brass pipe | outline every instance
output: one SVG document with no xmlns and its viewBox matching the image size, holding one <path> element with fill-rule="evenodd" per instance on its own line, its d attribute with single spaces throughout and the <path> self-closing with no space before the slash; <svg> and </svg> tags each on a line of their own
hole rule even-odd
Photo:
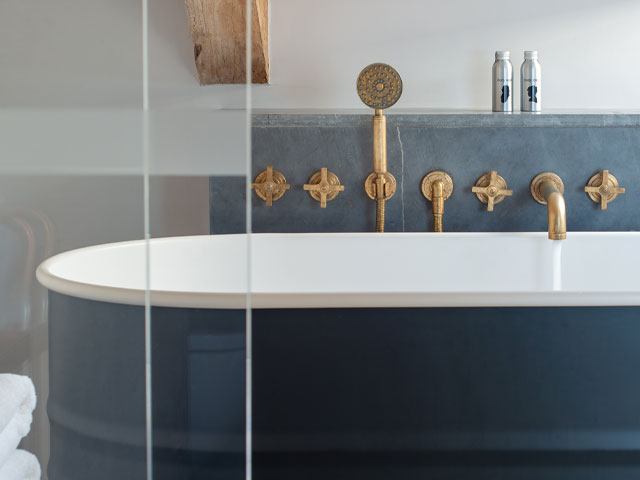
<svg viewBox="0 0 640 480">
<path fill-rule="evenodd" d="M 554 183 L 550 182 L 544 182 L 542 185 L 540 190 L 545 199 L 548 211 L 548 238 L 552 240 L 566 240 L 566 208 L 563 196 Z"/>
<path fill-rule="evenodd" d="M 370 198 L 376 200 L 376 232 L 385 232 L 385 216 L 386 200 L 392 197 L 395 192 L 395 179 L 387 170 L 386 122 L 386 117 L 382 114 L 382 110 L 376 109 L 373 118 L 373 164 L 374 170 L 369 176 L 365 182 L 365 189 Z"/>
<path fill-rule="evenodd" d="M 378 173 L 387 172 L 386 123 L 386 118 L 383 114 L 381 109 L 376 109 L 373 118 L 373 160 L 374 172 Z"/>
<path fill-rule="evenodd" d="M 382 199 L 376 199 L 376 232 L 380 233 L 384 233 L 385 229 L 385 206 L 386 202 L 383 197 Z"/>
<path fill-rule="evenodd" d="M 432 184 L 432 205 L 434 220 L 434 232 L 443 232 L 442 222 L 444 211 L 444 185 L 443 181 L 439 180 Z"/>
<path fill-rule="evenodd" d="M 453 191 L 453 180 L 445 171 L 431 171 L 423 179 L 421 185 L 421 190 L 424 197 L 431 203 L 432 207 L 434 222 L 433 232 L 443 232 L 443 225 L 444 203 L 451 195 Z"/>
<path fill-rule="evenodd" d="M 385 179 L 383 175 L 378 175 L 376 179 L 376 232 L 383 233 L 385 226 L 385 209 L 386 205 L 384 193 L 385 183 Z"/>
<path fill-rule="evenodd" d="M 372 124 L 373 128 L 373 160 L 374 172 L 379 173 L 383 173 L 387 171 L 386 127 L 386 118 L 380 109 L 376 109 Z M 384 176 L 378 175 L 376 179 L 376 232 L 383 233 L 385 229 L 385 208 L 386 204 L 384 194 Z"/>
</svg>

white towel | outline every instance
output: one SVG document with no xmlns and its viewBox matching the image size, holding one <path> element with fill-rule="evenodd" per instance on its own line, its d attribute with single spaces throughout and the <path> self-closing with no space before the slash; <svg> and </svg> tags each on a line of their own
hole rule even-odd
<svg viewBox="0 0 640 480">
<path fill-rule="evenodd" d="M 5 480 L 40 480 L 41 476 L 41 470 L 38 459 L 32 454 L 23 450 L 17 450 L 12 453 L 4 464 L 5 465 L 0 466 L 0 479 Z"/>
<path fill-rule="evenodd" d="M 36 404 L 36 397 L 34 385 L 30 378 L 25 376 L 10 374 L 0 374 L 0 431 L 4 430 L 16 413 L 31 414 L 35 408 Z"/>
<path fill-rule="evenodd" d="M 0 377 L 0 468 L 7 459 L 16 449 L 21 439 L 29 433 L 32 421 L 32 413 L 36 404 L 36 398 L 35 389 L 32 382 L 28 377 L 3 373 Z"/>
</svg>

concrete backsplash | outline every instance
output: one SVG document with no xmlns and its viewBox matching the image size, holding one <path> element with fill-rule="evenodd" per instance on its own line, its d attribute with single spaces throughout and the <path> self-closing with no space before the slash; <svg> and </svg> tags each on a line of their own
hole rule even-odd
<svg viewBox="0 0 640 480">
<path fill-rule="evenodd" d="M 640 197 L 635 186 L 640 182 L 640 144 L 639 115 L 582 115 L 498 116 L 482 115 L 387 115 L 388 169 L 397 179 L 397 194 L 387 202 L 386 231 L 427 231 L 432 229 L 431 207 L 421 193 L 420 186 L 423 176 L 433 170 L 445 170 L 454 180 L 454 193 L 445 203 L 444 231 L 545 231 L 547 223 L 545 208 L 534 201 L 529 191 L 531 179 L 542 171 L 554 171 L 564 180 L 568 231 L 640 230 Z M 253 136 L 253 177 L 270 165 L 285 175 L 291 189 L 270 208 L 252 193 L 253 219 L 253 232 L 355 232 L 375 230 L 375 203 L 365 195 L 363 184 L 372 167 L 372 140 L 370 115 L 254 115 Z M 244 231 L 244 177 L 216 177 L 211 179 L 211 233 L 229 233 Z M 584 194 L 584 186 L 592 174 L 609 169 L 627 190 L 604 212 Z M 346 189 L 323 210 L 302 188 L 310 176 L 323 167 L 337 174 Z M 489 212 L 470 190 L 480 176 L 495 169 L 505 178 L 513 194 Z"/>
</svg>

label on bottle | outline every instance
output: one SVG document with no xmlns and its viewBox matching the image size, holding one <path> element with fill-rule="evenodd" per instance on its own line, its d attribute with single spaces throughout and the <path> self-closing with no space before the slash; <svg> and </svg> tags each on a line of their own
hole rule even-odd
<svg viewBox="0 0 640 480">
<path fill-rule="evenodd" d="M 496 82 L 497 92 L 499 93 L 498 97 L 499 97 L 501 103 L 503 104 L 507 103 L 512 93 L 512 79 L 498 78 L 497 77 Z"/>
<path fill-rule="evenodd" d="M 524 83 L 524 98 L 526 102 L 533 104 L 539 104 L 539 79 L 528 77 L 530 78 L 525 77 L 523 81 Z"/>
</svg>

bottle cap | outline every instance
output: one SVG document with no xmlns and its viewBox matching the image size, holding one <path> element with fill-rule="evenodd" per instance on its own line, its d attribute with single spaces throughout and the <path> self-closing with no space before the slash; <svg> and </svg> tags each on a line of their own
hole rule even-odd
<svg viewBox="0 0 640 480">
<path fill-rule="evenodd" d="M 508 60 L 510 57 L 510 51 L 496 51 L 495 54 L 495 59 L 498 60 Z"/>
<path fill-rule="evenodd" d="M 536 51 L 525 51 L 524 54 L 524 58 L 527 59 L 537 59 L 538 57 L 538 52 Z"/>
</svg>

